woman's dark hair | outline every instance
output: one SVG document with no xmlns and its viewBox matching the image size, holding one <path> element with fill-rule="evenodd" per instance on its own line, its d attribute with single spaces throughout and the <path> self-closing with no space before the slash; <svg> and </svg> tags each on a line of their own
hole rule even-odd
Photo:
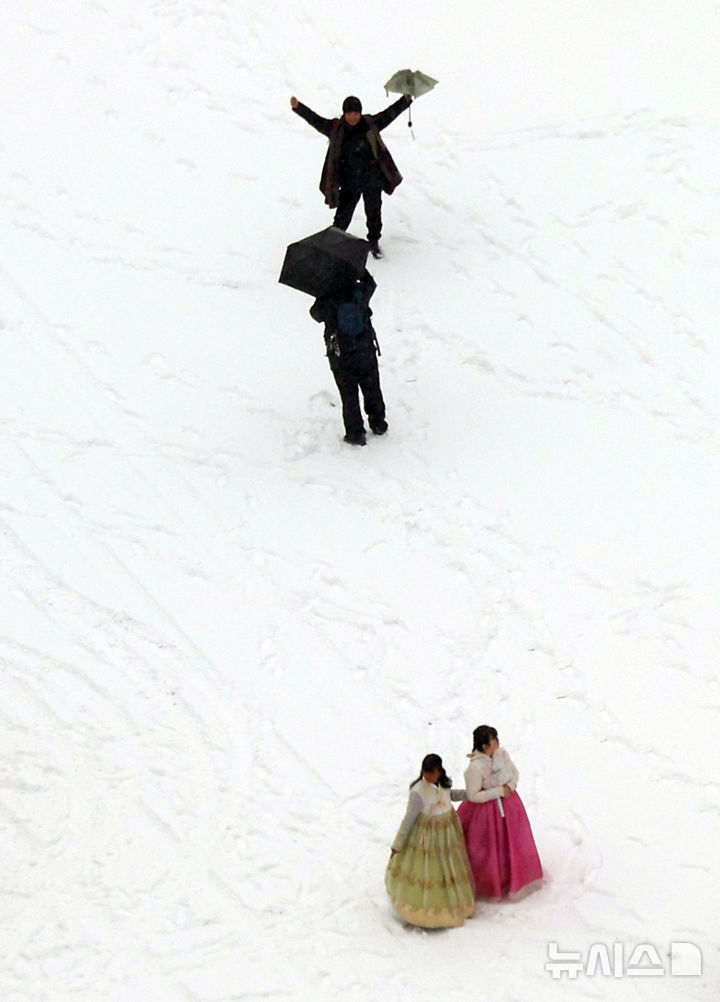
<svg viewBox="0 0 720 1002">
<path fill-rule="evenodd" d="M 423 778 L 423 773 L 433 771 L 439 768 L 440 774 L 438 781 L 439 786 L 446 789 L 452 787 L 452 781 L 448 776 L 443 766 L 441 757 L 433 752 L 424 757 L 421 766 L 420 776 L 410 784 L 411 788 L 416 783 Z"/>
<path fill-rule="evenodd" d="M 498 740 L 498 733 L 496 729 L 488 725 L 479 725 L 473 732 L 473 749 L 482 752 L 483 748 L 487 745 L 494 739 Z"/>
</svg>

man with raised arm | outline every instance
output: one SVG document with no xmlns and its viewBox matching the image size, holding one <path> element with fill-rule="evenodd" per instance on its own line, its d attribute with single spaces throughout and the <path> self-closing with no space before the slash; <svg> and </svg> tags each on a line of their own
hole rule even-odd
<svg viewBox="0 0 720 1002">
<path fill-rule="evenodd" d="M 333 224 L 344 231 L 349 226 L 359 199 L 363 196 L 367 225 L 367 235 L 372 255 L 376 258 L 382 257 L 379 243 L 382 227 L 382 191 L 390 195 L 402 181 L 402 177 L 380 135 L 381 131 L 412 104 L 412 97 L 405 95 L 377 115 L 362 115 L 362 106 L 358 97 L 350 96 L 343 101 L 341 118 L 324 119 L 293 96 L 290 100 L 292 110 L 329 139 L 329 143 L 319 186 L 327 205 L 336 210 Z"/>
</svg>

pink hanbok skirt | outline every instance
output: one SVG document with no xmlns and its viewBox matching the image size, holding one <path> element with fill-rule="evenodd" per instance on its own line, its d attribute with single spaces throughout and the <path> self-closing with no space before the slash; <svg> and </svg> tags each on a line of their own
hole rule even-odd
<svg viewBox="0 0 720 1002">
<path fill-rule="evenodd" d="M 476 897 L 497 900 L 507 897 L 511 900 L 518 900 L 539 887 L 542 883 L 543 871 L 525 808 L 516 791 L 501 801 L 494 800 L 481 803 L 461 802 L 458 811 L 466 841 L 467 851 L 476 886 Z M 501 802 L 505 817 L 498 806 Z"/>
</svg>

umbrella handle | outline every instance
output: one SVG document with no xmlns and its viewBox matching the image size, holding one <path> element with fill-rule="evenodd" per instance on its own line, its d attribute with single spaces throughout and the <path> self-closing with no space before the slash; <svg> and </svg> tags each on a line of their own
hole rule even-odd
<svg viewBox="0 0 720 1002">
<path fill-rule="evenodd" d="M 408 105 L 408 126 L 411 130 L 411 134 L 413 141 L 415 140 L 414 133 L 412 130 L 412 118 L 411 109 L 412 105 Z"/>
</svg>

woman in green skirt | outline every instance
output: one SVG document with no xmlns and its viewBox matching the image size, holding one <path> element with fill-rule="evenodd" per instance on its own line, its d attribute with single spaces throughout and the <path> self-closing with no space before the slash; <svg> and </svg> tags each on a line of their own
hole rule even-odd
<svg viewBox="0 0 720 1002">
<path fill-rule="evenodd" d="M 411 924 L 426 928 L 457 927 L 474 914 L 475 906 L 474 887 L 461 824 L 451 802 L 450 791 L 451 781 L 444 770 L 440 756 L 430 753 L 423 759 L 420 777 L 411 784 L 407 811 L 392 845 L 385 878 L 385 884 L 395 910 L 402 919 Z"/>
</svg>

